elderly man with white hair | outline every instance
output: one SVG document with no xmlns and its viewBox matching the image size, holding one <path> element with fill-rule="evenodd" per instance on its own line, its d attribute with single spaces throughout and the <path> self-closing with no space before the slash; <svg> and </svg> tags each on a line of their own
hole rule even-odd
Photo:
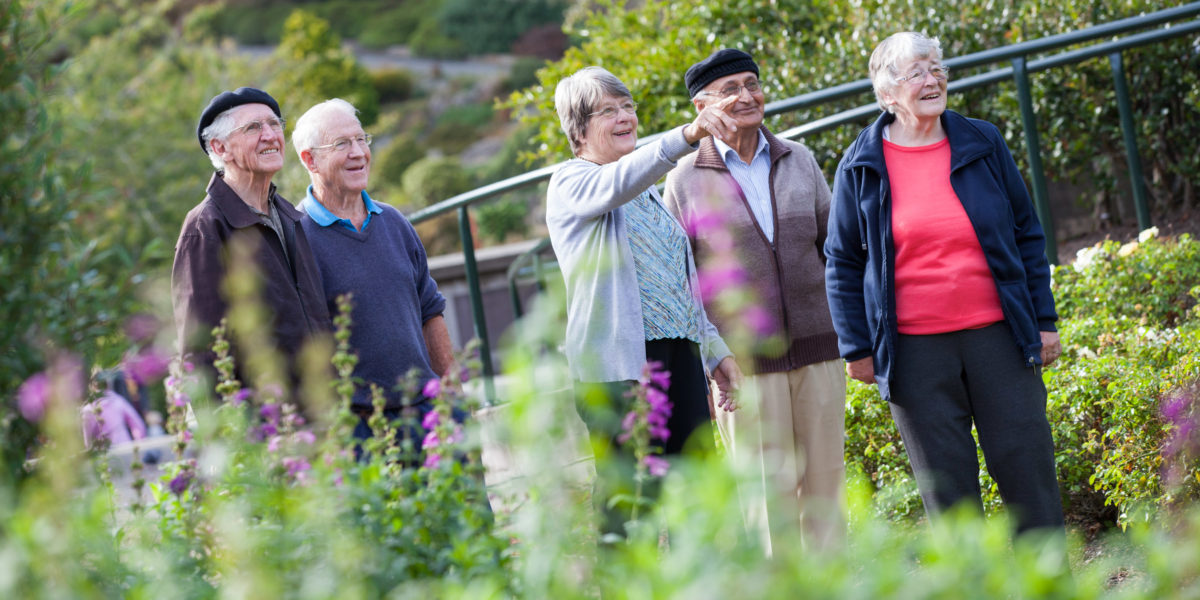
<svg viewBox="0 0 1200 600">
<path fill-rule="evenodd" d="M 414 407 L 423 415 L 432 407 L 426 398 L 407 398 L 397 385 L 415 368 L 422 382 L 446 374 L 453 362 L 451 341 L 442 315 L 446 302 L 429 272 L 425 250 L 412 224 L 395 208 L 372 200 L 367 191 L 371 162 L 371 135 L 364 131 L 352 104 L 337 98 L 312 106 L 297 122 L 292 142 L 312 181 L 301 207 L 304 213 L 301 223 L 312 244 L 322 278 L 326 302 L 333 313 L 338 296 L 349 292 L 353 297 L 351 346 L 360 358 L 353 375 L 360 380 L 353 395 L 352 410 L 361 418 L 354 434 L 362 439 L 371 435 L 365 419 L 371 415 L 371 383 L 383 390 L 387 399 L 385 415 L 394 419 L 405 407 Z"/>
<path fill-rule="evenodd" d="M 171 281 L 175 320 L 181 354 L 190 354 L 201 369 L 212 368 L 211 332 L 226 314 L 229 300 L 224 283 L 231 261 L 242 255 L 232 249 L 238 247 L 251 258 L 259 280 L 260 298 L 268 316 L 267 326 L 274 348 L 288 358 L 287 373 L 276 373 L 272 380 L 249 382 L 241 368 L 245 362 L 235 351 L 239 379 L 246 383 L 296 384 L 298 371 L 294 359 L 307 341 L 332 329 L 316 265 L 304 231 L 297 225 L 301 214 L 277 192 L 271 178 L 284 166 L 284 122 L 277 102 L 265 91 L 244 87 L 216 95 L 202 112 L 197 129 L 198 139 L 216 171 L 209 182 L 205 199 L 187 214 L 177 243 Z"/>
</svg>

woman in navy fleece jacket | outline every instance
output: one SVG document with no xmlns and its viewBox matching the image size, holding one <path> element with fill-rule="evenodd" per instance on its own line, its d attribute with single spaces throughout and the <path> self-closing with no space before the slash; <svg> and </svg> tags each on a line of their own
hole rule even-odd
<svg viewBox="0 0 1200 600">
<path fill-rule="evenodd" d="M 996 126 L 946 110 L 948 69 L 941 64 L 940 42 L 914 32 L 894 34 L 877 47 L 870 60 L 870 73 L 883 114 L 847 149 L 836 173 L 827 242 L 827 292 L 841 351 L 851 378 L 879 385 L 903 439 L 927 511 L 933 516 L 963 501 L 981 510 L 974 425 L 989 469 L 1019 529 L 1062 528 L 1063 519 L 1041 370 L 1061 353 L 1043 234 L 1024 183 Z"/>
</svg>

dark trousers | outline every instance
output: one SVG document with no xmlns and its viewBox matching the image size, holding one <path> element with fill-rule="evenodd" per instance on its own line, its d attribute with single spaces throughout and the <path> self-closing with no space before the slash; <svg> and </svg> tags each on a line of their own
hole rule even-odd
<svg viewBox="0 0 1200 600">
<path fill-rule="evenodd" d="M 638 383 L 631 381 L 574 384 L 576 409 L 588 428 L 596 458 L 597 476 L 593 486 L 593 502 L 601 516 L 601 533 L 625 535 L 624 523 L 629 520 L 632 505 L 626 503 L 610 507 L 611 499 L 618 496 L 633 497 L 637 491 L 633 477 L 635 466 L 632 450 L 618 442 L 622 419 L 632 408 L 632 391 Z M 668 424 L 670 435 L 665 443 L 653 442 L 667 455 L 678 455 L 685 451 L 700 453 L 709 452 L 714 445 L 708 401 L 708 383 L 697 345 L 689 340 L 669 339 L 646 341 L 647 360 L 661 362 L 664 370 L 671 372 L 668 396 L 673 405 Z M 659 486 L 656 477 L 645 481 L 640 492 L 643 498 L 654 500 L 658 497 Z"/>
<path fill-rule="evenodd" d="M 1020 532 L 1037 528 L 1062 528 L 1064 520 L 1056 474 L 1053 441 L 1045 413 L 1046 393 L 1039 367 L 1026 366 L 1008 325 L 1001 322 L 983 328 L 931 335 L 898 335 L 889 406 L 905 445 L 927 511 L 932 517 L 963 501 L 982 510 L 976 445 L 971 433 L 974 424 L 990 475 L 997 482 L 1001 495 Z"/>
</svg>

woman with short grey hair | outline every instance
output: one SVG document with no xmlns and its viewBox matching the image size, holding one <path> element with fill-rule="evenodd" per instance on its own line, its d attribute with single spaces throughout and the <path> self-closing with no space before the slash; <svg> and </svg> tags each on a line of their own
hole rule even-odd
<svg viewBox="0 0 1200 600">
<path fill-rule="evenodd" d="M 707 317 L 699 298 L 695 264 L 685 231 L 664 206 L 654 184 L 710 134 L 724 140 L 733 134 L 737 124 L 724 110 L 736 97 L 727 98 L 702 111 L 694 121 L 671 130 L 652 143 L 637 149 L 637 106 L 625 84 L 601 67 L 588 67 L 560 81 L 555 92 L 556 110 L 576 158 L 561 165 L 550 180 L 547 196 L 547 226 L 565 280 L 568 307 L 565 351 L 572 379 L 576 382 L 576 404 L 596 443 L 616 445 L 621 419 L 629 410 L 628 392 L 651 360 L 671 374 L 667 395 L 672 404 L 664 447 L 666 455 L 679 454 L 690 437 L 701 446 L 711 443 L 708 376 L 715 378 L 719 389 L 718 408 L 734 410 L 731 392 L 742 376 L 730 352 Z M 622 535 L 629 506 L 608 510 L 608 498 L 632 491 L 632 478 L 620 466 L 633 467 L 629 461 L 599 461 L 594 500 L 605 516 L 604 533 Z"/>
<path fill-rule="evenodd" d="M 947 110 L 948 69 L 943 65 L 939 41 L 919 33 L 902 31 L 881 42 L 870 57 L 869 71 L 880 106 L 886 111 L 848 147 L 836 172 L 825 248 L 827 295 L 849 376 L 865 383 L 877 383 L 901 434 L 927 511 L 934 516 L 961 502 L 982 511 L 976 444 L 971 432 L 974 427 L 990 472 L 1020 532 L 1041 527 L 1062 531 L 1063 517 L 1041 370 L 1061 354 L 1043 232 L 1024 183 L 1002 135 L 994 125 Z"/>
</svg>

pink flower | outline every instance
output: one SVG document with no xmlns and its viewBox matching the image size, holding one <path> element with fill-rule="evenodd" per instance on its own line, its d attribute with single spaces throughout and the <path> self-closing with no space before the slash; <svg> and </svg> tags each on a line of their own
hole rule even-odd
<svg viewBox="0 0 1200 600">
<path fill-rule="evenodd" d="M 127 319 L 124 324 L 124 331 L 127 337 L 132 341 L 138 344 L 149 341 L 157 334 L 160 326 L 159 320 L 155 316 L 145 313 L 140 313 L 132 316 Z"/>
<path fill-rule="evenodd" d="M 761 337 L 766 337 L 775 334 L 778 328 L 772 315 L 758 305 L 752 305 L 746 308 L 743 316 L 744 320 L 755 334 Z"/>
<path fill-rule="evenodd" d="M 427 398 L 433 398 L 438 396 L 441 390 L 440 380 L 436 378 L 431 378 L 424 386 L 421 394 Z"/>
<path fill-rule="evenodd" d="M 297 441 L 301 443 L 311 445 L 315 443 L 316 437 L 314 433 L 310 431 L 304 430 L 305 431 L 300 431 L 295 434 Z"/>
<path fill-rule="evenodd" d="M 425 414 L 422 420 L 422 427 L 427 430 L 431 430 L 437 427 L 440 423 L 440 415 L 437 410 L 432 410 Z"/>
<path fill-rule="evenodd" d="M 292 477 L 296 477 L 300 474 L 305 472 L 311 469 L 311 466 L 307 459 L 303 457 L 284 457 L 282 462 L 287 471 L 287 474 Z"/>
<path fill-rule="evenodd" d="M 643 374 L 642 381 L 643 385 L 650 383 L 662 390 L 668 389 L 670 385 L 670 371 L 662 370 L 663 364 L 658 361 L 649 361 L 643 368 Z"/>
<path fill-rule="evenodd" d="M 669 465 L 668 461 L 660 456 L 654 455 L 648 455 L 643 458 L 643 463 L 648 469 L 650 475 L 656 477 L 661 477 L 666 475 L 669 469 Z"/>
<path fill-rule="evenodd" d="M 28 421 L 37 422 L 43 418 L 50 393 L 48 376 L 43 372 L 32 376 L 22 383 L 18 391 L 18 408 L 22 416 Z"/>
<path fill-rule="evenodd" d="M 163 377 L 167 372 L 170 362 L 169 358 L 153 349 L 148 349 L 126 359 L 123 367 L 133 380 L 140 385 L 155 381 Z"/>
<path fill-rule="evenodd" d="M 431 430 L 425 436 L 422 443 L 422 449 L 425 450 L 438 447 L 440 443 L 440 439 L 436 430 Z"/>
<path fill-rule="evenodd" d="M 260 416 L 269 422 L 273 423 L 278 422 L 281 412 L 280 405 L 273 403 L 265 403 L 260 410 Z"/>
<path fill-rule="evenodd" d="M 721 228 L 724 224 L 721 215 L 716 211 L 702 209 L 689 214 L 685 228 L 690 236 L 695 237 L 706 232 Z"/>
<path fill-rule="evenodd" d="M 724 290 L 744 284 L 746 280 L 746 272 L 738 265 L 732 264 L 721 266 L 707 266 L 699 269 L 699 285 L 701 298 L 705 302 L 711 301 Z"/>
<path fill-rule="evenodd" d="M 437 468 L 440 462 L 441 458 L 439 454 L 430 452 L 427 455 L 424 462 L 424 467 L 429 469 L 433 469 Z"/>
<path fill-rule="evenodd" d="M 274 452 L 278 451 L 279 446 L 282 441 L 282 436 L 276 435 L 270 438 L 267 445 L 268 452 Z"/>
</svg>

